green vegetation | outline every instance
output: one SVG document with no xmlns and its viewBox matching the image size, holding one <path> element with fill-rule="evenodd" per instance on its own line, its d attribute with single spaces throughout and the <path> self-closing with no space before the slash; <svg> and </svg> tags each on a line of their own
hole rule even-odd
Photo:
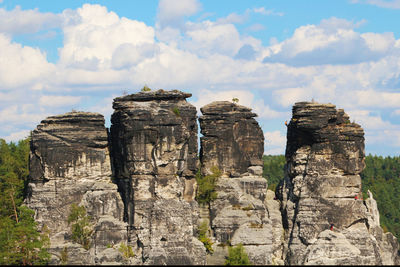
<svg viewBox="0 0 400 267">
<path fill-rule="evenodd" d="M 368 155 L 365 159 L 366 167 L 361 174 L 362 182 L 363 199 L 367 198 L 367 191 L 370 190 L 373 194 L 373 196 L 377 203 L 380 214 L 380 221 L 382 228 L 386 231 L 392 232 L 398 239 L 400 242 L 400 208 L 399 210 L 400 202 L 400 157 L 385 157 Z"/>
<path fill-rule="evenodd" d="M 150 89 L 147 85 L 143 85 L 145 86 L 140 90 L 143 92 L 147 92 L 151 91 L 151 87 Z"/>
<path fill-rule="evenodd" d="M 263 155 L 263 160 L 264 164 L 263 169 L 263 177 L 265 177 L 268 181 L 268 189 L 275 191 L 276 187 L 279 183 L 284 177 L 284 167 L 286 160 L 284 155 Z"/>
<path fill-rule="evenodd" d="M 218 179 L 221 175 L 221 171 L 215 166 L 214 165 L 211 169 L 212 174 L 204 176 L 201 175 L 201 170 L 199 169 L 196 175 L 196 180 L 198 185 L 196 199 L 198 203 L 203 204 L 209 204 L 209 203 L 217 198 L 217 192 L 215 192 L 215 186 Z"/>
<path fill-rule="evenodd" d="M 87 250 L 90 248 L 91 242 L 91 236 L 93 232 L 93 227 L 91 223 L 90 224 L 91 217 L 86 214 L 86 210 L 84 206 L 79 206 L 75 203 L 71 205 L 70 212 L 68 219 L 68 224 L 71 224 L 72 239 L 76 242 L 80 244 Z"/>
<path fill-rule="evenodd" d="M 234 247 L 228 247 L 228 256 L 226 260 L 225 261 L 225 265 L 250 265 L 252 264 L 249 260 L 248 256 L 243 246 L 241 243 Z"/>
<path fill-rule="evenodd" d="M 235 97 L 232 99 L 233 104 L 234 102 L 236 105 L 239 101 L 239 99 Z"/>
<path fill-rule="evenodd" d="M 204 245 L 206 249 L 207 253 L 208 253 L 212 254 L 213 252 L 212 244 L 213 244 L 211 240 L 207 235 L 209 226 L 207 221 L 205 220 L 203 220 L 199 227 L 198 232 L 198 238 Z"/>
<path fill-rule="evenodd" d="M 176 116 L 180 117 L 180 112 L 179 108 L 175 106 L 175 108 L 174 106 L 172 110 Z"/>
<path fill-rule="evenodd" d="M 60 258 L 62 265 L 66 265 L 68 260 L 68 251 L 67 247 L 64 247 L 62 251 L 61 250 Z"/>
<path fill-rule="evenodd" d="M 0 139 L 0 236 L 0 264 L 15 265 L 47 264 L 51 255 L 47 252 L 47 248 L 50 244 L 46 228 L 42 229 L 42 235 L 37 229 L 37 224 L 33 219 L 34 212 L 22 204 L 28 175 L 29 139 L 19 141 L 18 144 L 13 143 L 7 144 L 5 140 Z"/>
<path fill-rule="evenodd" d="M 121 243 L 119 249 L 118 249 L 121 254 L 122 254 L 125 259 L 127 259 L 135 256 L 134 252 L 133 251 L 132 247 L 124 243 Z"/>
</svg>

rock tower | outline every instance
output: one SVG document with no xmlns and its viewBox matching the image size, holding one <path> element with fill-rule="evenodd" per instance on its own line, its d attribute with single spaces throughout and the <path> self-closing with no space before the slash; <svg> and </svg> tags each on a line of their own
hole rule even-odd
<svg viewBox="0 0 400 267">
<path fill-rule="evenodd" d="M 220 247 L 229 243 L 235 245 L 242 243 L 249 256 L 250 261 L 255 264 L 268 264 L 279 263 L 282 253 L 282 227 L 278 201 L 274 200 L 273 191 L 267 192 L 267 181 L 262 176 L 262 157 L 264 149 L 264 138 L 262 130 L 255 119 L 257 115 L 249 108 L 227 101 L 217 101 L 200 108 L 203 115 L 199 119 L 202 134 L 200 156 L 203 175 L 209 174 L 213 168 L 217 167 L 222 173 L 216 184 L 217 199 L 211 202 L 209 208 L 210 224 L 215 242 L 214 246 L 215 256 L 208 256 L 208 263 L 215 264 L 224 264 L 224 257 L 228 254 Z"/>
<path fill-rule="evenodd" d="M 203 245 L 196 237 L 198 213 L 198 204 L 194 201 L 196 186 L 195 174 L 197 170 L 197 131 L 196 108 L 185 100 L 192 95 L 177 90 L 169 91 L 159 90 L 150 92 L 141 92 L 114 99 L 113 107 L 115 111 L 112 116 L 111 141 L 114 171 L 118 186 L 125 205 L 125 219 L 129 225 L 129 243 L 136 247 L 143 263 L 148 264 L 205 264 L 205 249 Z"/>
<path fill-rule="evenodd" d="M 391 233 L 384 234 L 379 225 L 379 214 L 376 209 L 376 204 L 371 195 L 366 201 L 362 200 L 360 172 L 364 169 L 364 132 L 360 125 L 350 122 L 349 117 L 342 109 L 337 109 L 333 104 L 322 104 L 306 102 L 299 102 L 294 105 L 292 119 L 288 125 L 286 155 L 286 167 L 283 185 L 278 189 L 285 232 L 285 248 L 284 255 L 285 263 L 298 265 L 307 264 L 329 264 L 333 265 L 356 264 L 376 265 L 383 264 L 394 264 L 398 246 Z"/>
<path fill-rule="evenodd" d="M 112 243 L 119 244 L 127 241 L 126 223 L 123 222 L 123 203 L 115 185 L 111 180 L 111 168 L 108 144 L 108 137 L 103 116 L 97 113 L 71 112 L 62 115 L 52 116 L 42 121 L 32 133 L 31 138 L 30 169 L 29 195 L 25 201 L 28 206 L 35 210 L 35 219 L 41 228 L 45 225 L 50 231 L 51 251 L 52 257 L 51 264 L 61 264 L 61 252 L 67 247 L 67 263 L 72 264 L 105 264 L 122 261 L 122 256 L 107 249 L 107 245 Z M 72 242 L 69 222 L 67 222 L 71 204 L 85 206 L 87 213 L 92 217 L 93 231 L 90 250 L 86 250 L 80 245 Z"/>
</svg>

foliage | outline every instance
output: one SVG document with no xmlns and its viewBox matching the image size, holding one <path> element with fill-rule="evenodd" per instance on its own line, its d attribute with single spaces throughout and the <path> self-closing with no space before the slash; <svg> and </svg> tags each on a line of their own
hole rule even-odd
<svg viewBox="0 0 400 267">
<path fill-rule="evenodd" d="M 22 204 L 24 195 L 24 189 L 27 183 L 28 174 L 29 138 L 17 142 L 18 144 L 12 142 L 7 144 L 5 140 L 0 139 L 0 236 L 0 264 L 24 265 L 37 264 L 46 264 L 50 258 L 50 254 L 46 251 L 49 244 L 48 235 L 44 228 L 42 235 L 37 229 L 37 224 L 33 219 L 34 212 Z"/>
<path fill-rule="evenodd" d="M 203 204 L 209 204 L 209 203 L 217 198 L 217 193 L 215 190 L 215 186 L 218 179 L 221 175 L 221 171 L 215 166 L 214 165 L 211 169 L 212 174 L 204 176 L 201 175 L 201 170 L 198 171 L 196 175 L 196 180 L 198 185 L 196 199 L 198 203 Z"/>
<path fill-rule="evenodd" d="M 123 257 L 127 259 L 135 256 L 133 250 L 131 246 L 124 244 L 126 243 L 121 243 L 119 249 L 118 248 L 119 252 L 123 255 Z"/>
<path fill-rule="evenodd" d="M 67 264 L 68 258 L 68 248 L 66 247 L 65 246 L 61 252 L 60 256 L 61 262 L 63 265 Z"/>
<path fill-rule="evenodd" d="M 145 86 L 140 90 L 143 92 L 147 92 L 151 91 L 151 87 L 150 89 L 147 85 L 143 85 Z"/>
<path fill-rule="evenodd" d="M 284 155 L 263 155 L 263 177 L 267 179 L 268 183 L 268 189 L 275 191 L 275 188 L 284 177 L 284 167 L 286 160 Z"/>
<path fill-rule="evenodd" d="M 179 108 L 175 106 L 176 107 L 173 107 L 172 111 L 173 111 L 175 115 L 179 117 L 180 116 L 180 112 Z"/>
<path fill-rule="evenodd" d="M 91 236 L 93 232 L 93 226 L 90 221 L 91 217 L 86 214 L 86 210 L 84 206 L 78 206 L 76 203 L 72 204 L 70 209 L 70 213 L 68 217 L 68 224 L 71 224 L 72 239 L 76 242 L 80 244 L 87 250 L 90 248 L 91 242 Z"/>
<path fill-rule="evenodd" d="M 373 194 L 374 198 L 377 202 L 380 215 L 380 222 L 383 229 L 392 233 L 400 240 L 400 211 L 398 207 L 400 206 L 400 157 L 385 157 L 368 155 L 365 159 L 366 167 L 361 174 L 362 184 L 363 198 L 367 199 L 367 191 L 370 190 Z"/>
<path fill-rule="evenodd" d="M 251 265 L 251 262 L 250 262 L 247 254 L 243 246 L 241 243 L 234 247 L 228 247 L 228 256 L 225 261 L 225 265 Z"/>
<path fill-rule="evenodd" d="M 232 102 L 237 104 L 239 101 L 239 99 L 235 97 L 232 99 Z"/>
<path fill-rule="evenodd" d="M 198 232 L 198 238 L 204 245 L 206 249 L 207 253 L 208 253 L 212 254 L 213 252 L 212 244 L 213 244 L 211 240 L 207 235 L 209 226 L 207 221 L 205 220 L 203 220 L 199 227 Z"/>
</svg>

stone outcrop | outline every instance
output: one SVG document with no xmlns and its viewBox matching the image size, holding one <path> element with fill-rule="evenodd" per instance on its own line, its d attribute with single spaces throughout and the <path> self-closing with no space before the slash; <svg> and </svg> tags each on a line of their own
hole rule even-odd
<svg viewBox="0 0 400 267">
<path fill-rule="evenodd" d="M 73 264 L 88 264 L 113 263 L 122 257 L 118 253 L 112 258 L 106 250 L 109 244 L 126 243 L 127 239 L 126 223 L 123 222 L 123 203 L 115 185 L 111 179 L 111 168 L 108 144 L 108 136 L 103 116 L 96 113 L 72 112 L 61 115 L 49 117 L 41 122 L 32 133 L 31 140 L 29 194 L 25 201 L 27 205 L 35 211 L 35 219 L 41 228 L 45 225 L 50 231 L 52 264 L 61 264 L 61 251 L 66 247 L 68 256 L 66 263 Z M 93 225 L 92 244 L 90 250 L 85 250 L 80 244 L 72 243 L 70 226 L 67 222 L 71 204 L 84 205 Z"/>
<path fill-rule="evenodd" d="M 267 264 L 278 263 L 282 255 L 282 227 L 278 201 L 274 200 L 274 194 L 271 190 L 267 194 L 267 181 L 262 176 L 262 158 L 264 147 L 264 138 L 262 130 L 255 119 L 256 114 L 251 112 L 252 109 L 226 101 L 218 101 L 205 106 L 201 110 L 203 114 L 199 119 L 202 132 L 200 157 L 203 175 L 210 173 L 211 169 L 217 167 L 222 173 L 216 184 L 217 199 L 210 203 L 210 224 L 215 242 L 213 250 L 220 251 L 220 246 L 228 244 L 235 245 L 242 243 L 249 256 L 250 261 L 255 264 Z M 222 250 L 214 256 L 209 256 L 208 264 L 223 264 L 226 253 L 226 248 L 223 254 Z"/>
<path fill-rule="evenodd" d="M 282 218 L 285 231 L 285 243 L 284 258 L 286 264 L 348 264 L 352 265 L 361 264 L 375 265 L 380 264 L 396 264 L 398 245 L 391 233 L 384 233 L 379 225 L 379 214 L 371 193 L 367 200 L 362 200 L 360 172 L 364 169 L 364 131 L 357 123 L 351 123 L 346 113 L 341 109 L 336 109 L 334 105 L 305 102 L 298 102 L 293 107 L 293 117 L 288 125 L 286 155 L 287 161 L 284 180 L 277 192 L 281 203 Z"/>
<path fill-rule="evenodd" d="M 285 176 L 275 193 L 267 189 L 268 183 L 262 176 L 264 135 L 250 108 L 226 101 L 214 102 L 201 108 L 202 115 L 199 119 L 202 134 L 200 152 L 198 157 L 198 127 L 195 107 L 186 101 L 190 94 L 175 90 L 171 91 L 158 90 L 133 94 L 115 98 L 113 104 L 114 110 L 110 132 L 104 127 L 104 117 L 98 113 L 74 112 L 49 117 L 42 121 L 31 134 L 30 181 L 25 203 L 35 211 L 35 219 L 44 232 L 44 225 L 50 230 L 52 264 L 89 264 L 184 265 L 224 264 L 229 245 L 243 244 L 251 262 L 255 264 L 321 265 L 370 264 L 399 264 L 397 239 L 390 233 L 385 233 L 380 226 L 377 204 L 369 191 L 367 199 L 362 200 L 360 172 L 364 169 L 364 130 L 357 124 L 351 123 L 346 113 L 331 104 L 300 102 L 293 105 L 293 117 L 288 125 Z M 93 229 L 90 248 L 86 250 L 82 245 L 73 242 L 68 217 L 72 203 L 84 206 L 90 216 Z M 216 199 L 200 206 L 196 200 L 197 184 L 196 175 L 210 175 L 216 167 L 222 172 L 215 185 Z M 208 223 L 214 254 L 207 254 L 205 247 L 197 238 L 199 226 L 205 219 Z M 127 257 L 118 249 L 123 244 L 130 246 L 136 256 Z M 61 255 L 67 247 L 67 259 Z"/>
<path fill-rule="evenodd" d="M 250 110 L 252 109 L 227 101 L 215 101 L 201 108 L 202 115 L 199 119 L 201 132 L 204 136 L 200 138 L 201 144 L 200 159 L 202 163 L 202 170 L 203 174 L 207 174 L 211 173 L 211 168 L 214 166 L 218 167 L 224 174 L 230 177 L 236 177 L 247 172 L 258 175 L 262 175 L 262 157 L 264 149 L 264 138 L 262 130 L 255 119 L 257 115 Z"/>
<path fill-rule="evenodd" d="M 197 170 L 197 131 L 196 108 L 185 100 L 192 95 L 175 90 L 171 91 L 158 90 L 154 92 L 141 92 L 114 99 L 113 107 L 115 111 L 112 116 L 111 139 L 114 173 L 125 205 L 124 216 L 129 225 L 129 243 L 135 246 L 143 264 L 205 264 L 205 249 L 203 245 L 196 237 L 198 214 L 198 204 L 194 201 L 196 186 L 195 174 Z"/>
</svg>

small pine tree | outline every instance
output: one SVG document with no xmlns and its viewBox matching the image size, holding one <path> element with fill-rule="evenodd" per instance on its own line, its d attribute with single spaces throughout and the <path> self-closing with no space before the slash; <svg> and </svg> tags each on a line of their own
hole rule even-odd
<svg viewBox="0 0 400 267">
<path fill-rule="evenodd" d="M 210 238 L 209 238 L 207 234 L 208 230 L 208 223 L 205 219 L 200 225 L 198 231 L 198 239 L 203 243 L 205 247 L 207 252 L 211 254 L 213 253 L 212 242 Z"/>
<path fill-rule="evenodd" d="M 68 218 L 68 224 L 72 223 L 71 227 L 72 235 L 72 239 L 76 242 L 80 244 L 87 250 L 90 248 L 91 242 L 91 236 L 93 232 L 93 227 L 91 223 L 90 224 L 91 217 L 86 215 L 86 210 L 84 206 L 79 206 L 75 203 L 71 205 L 70 214 Z"/>
<path fill-rule="evenodd" d="M 221 175 L 221 171 L 216 167 L 214 165 L 211 169 L 212 174 L 204 176 L 201 175 L 200 169 L 196 175 L 196 180 L 198 185 L 196 199 L 200 204 L 209 204 L 209 203 L 217 198 L 217 193 L 215 190 L 215 186 L 218 179 Z"/>
<path fill-rule="evenodd" d="M 238 246 L 228 248 L 228 256 L 226 260 L 225 261 L 225 265 L 251 265 L 251 262 L 250 262 L 247 254 L 243 246 L 241 243 L 237 245 Z"/>
<path fill-rule="evenodd" d="M 143 92 L 147 92 L 151 91 L 151 87 L 150 89 L 147 85 L 143 85 L 145 86 L 140 90 Z"/>
<path fill-rule="evenodd" d="M 239 101 L 239 99 L 235 97 L 232 99 L 233 104 L 234 102 L 236 105 Z"/>
</svg>

